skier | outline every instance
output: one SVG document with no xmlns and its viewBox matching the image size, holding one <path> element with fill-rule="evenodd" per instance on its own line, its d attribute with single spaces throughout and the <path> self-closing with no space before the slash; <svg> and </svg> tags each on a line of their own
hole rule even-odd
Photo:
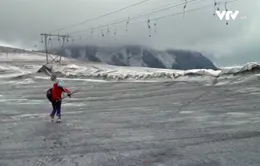
<svg viewBox="0 0 260 166">
<path fill-rule="evenodd" d="M 51 80 L 56 81 L 53 85 L 53 87 L 47 91 L 47 97 L 52 104 L 53 110 L 51 114 L 50 115 L 52 121 L 54 120 L 55 112 L 58 118 L 57 122 L 60 122 L 61 120 L 61 108 L 62 96 L 61 96 L 63 92 L 67 93 L 70 98 L 71 98 L 71 91 L 66 88 L 64 88 L 64 82 L 61 80 L 57 81 L 55 80 L 57 79 L 53 79 Z"/>
</svg>

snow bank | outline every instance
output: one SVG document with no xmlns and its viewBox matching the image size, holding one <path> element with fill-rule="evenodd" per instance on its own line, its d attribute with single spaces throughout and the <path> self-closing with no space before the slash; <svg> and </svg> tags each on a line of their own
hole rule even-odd
<svg viewBox="0 0 260 166">
<path fill-rule="evenodd" d="M 258 62 L 251 62 L 249 63 L 248 63 L 242 66 L 229 67 L 222 69 L 220 75 L 229 74 L 238 74 L 243 73 L 249 71 L 251 71 L 255 69 L 260 69 L 260 63 Z"/>
<path fill-rule="evenodd" d="M 63 77 L 84 78 L 97 78 L 109 80 L 113 79 L 120 80 L 138 80 L 161 79 L 178 79 L 179 77 L 186 76 L 195 76 L 195 75 L 199 76 L 214 77 L 218 76 L 221 71 L 207 70 L 191 70 L 185 71 L 181 70 L 161 69 L 150 68 L 138 67 L 125 67 L 113 66 L 107 67 L 110 65 L 88 65 L 82 66 L 74 64 L 73 65 L 69 65 L 59 66 L 55 65 L 51 66 L 52 69 L 54 73 L 58 73 L 58 75 Z"/>
<path fill-rule="evenodd" d="M 182 81 L 203 82 L 208 85 L 219 85 L 228 84 L 239 83 L 236 76 L 245 72 L 251 71 L 259 68 L 260 65 L 257 63 L 249 63 L 244 66 L 232 68 L 227 68 L 220 70 L 211 70 L 203 69 L 189 70 L 183 71 L 185 70 L 162 69 L 141 67 L 124 67 L 108 65 L 98 64 L 74 64 L 59 66 L 52 66 L 52 70 L 60 77 L 66 78 L 81 79 L 109 80 L 122 81 L 168 81 L 166 80 Z M 243 79 L 245 82 L 254 78 L 249 79 Z M 255 77 L 254 75 L 250 74 L 249 77 Z M 234 79 L 236 80 L 234 83 Z"/>
<path fill-rule="evenodd" d="M 0 53 L 0 61 L 40 61 L 38 60 L 43 61 L 45 61 L 45 57 L 43 55 L 31 54 L 26 53 L 22 54 L 18 54 L 10 53 L 9 54 L 5 53 Z"/>
<path fill-rule="evenodd" d="M 87 63 L 73 59 L 63 58 L 62 61 L 62 65 L 48 65 L 48 67 L 52 68 L 52 72 L 56 73 L 60 77 L 78 79 L 85 79 L 108 80 L 116 80 L 114 81 L 123 80 L 158 80 L 158 81 L 162 80 L 191 81 L 205 81 L 218 79 L 218 84 L 220 84 L 219 81 L 228 79 L 228 80 L 232 79 L 236 75 L 241 74 L 247 72 L 255 71 L 257 72 L 260 68 L 260 64 L 256 62 L 248 63 L 243 66 L 238 66 L 234 67 L 224 68 L 220 70 L 202 69 L 186 70 L 160 69 L 156 68 L 138 67 L 129 67 L 115 66 L 106 64 L 94 63 Z M 19 54 L 0 56 L 0 72 L 3 73 L 13 74 L 9 76 L 18 75 L 25 74 L 23 75 L 36 73 L 39 68 L 45 63 L 45 55 L 41 53 L 37 54 L 28 54 Z M 17 60 L 27 62 L 25 63 L 19 63 L 19 65 L 13 63 Z M 11 63 L 4 63 L 9 60 Z M 27 77 L 18 77 L 23 79 Z M 27 64 L 28 61 L 33 63 Z"/>
</svg>

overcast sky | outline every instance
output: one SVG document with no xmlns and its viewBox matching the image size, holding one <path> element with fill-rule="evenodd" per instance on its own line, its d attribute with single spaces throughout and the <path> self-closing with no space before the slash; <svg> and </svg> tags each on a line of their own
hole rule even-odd
<svg viewBox="0 0 260 166">
<path fill-rule="evenodd" d="M 213 4 L 214 0 L 199 0 L 187 4 L 186 10 L 189 11 L 198 8 L 202 8 L 199 10 L 185 13 L 185 17 L 181 14 L 170 17 L 166 17 L 156 21 L 156 29 L 154 26 L 154 18 L 182 12 L 183 5 L 167 10 L 135 19 L 130 18 L 140 14 L 147 13 L 168 6 L 173 6 L 185 2 L 185 0 L 151 0 L 144 3 L 120 12 L 84 24 L 59 31 L 60 35 L 85 30 L 73 37 L 76 43 L 104 45 L 135 44 L 144 45 L 159 49 L 176 48 L 195 50 L 200 51 L 208 55 L 216 64 L 224 66 L 242 64 L 253 61 L 260 61 L 260 0 L 240 0 L 227 4 L 228 10 L 240 12 L 235 20 L 230 20 L 228 25 L 225 24 L 225 20 L 220 21 L 217 16 L 213 16 L 214 9 Z M 37 45 L 39 49 L 42 47 L 40 33 L 47 33 L 51 32 L 54 34 L 59 32 L 54 30 L 69 26 L 130 5 L 143 0 L 0 0 L 0 45 L 13 45 L 17 47 L 31 48 Z M 126 21 L 119 24 L 108 26 L 109 34 L 107 31 L 107 27 L 95 29 L 92 38 L 89 29 L 108 24 L 108 25 L 119 20 L 126 19 L 130 17 L 127 33 L 126 30 Z M 220 11 L 225 10 L 224 2 L 229 0 L 216 0 L 220 5 Z M 148 31 L 147 19 L 151 19 L 151 38 Z M 58 44 L 57 39 L 52 39 L 53 45 Z M 113 35 L 116 28 L 116 36 Z M 103 29 L 104 37 L 101 34 Z M 186 0 L 189 2 L 194 0 Z"/>
</svg>

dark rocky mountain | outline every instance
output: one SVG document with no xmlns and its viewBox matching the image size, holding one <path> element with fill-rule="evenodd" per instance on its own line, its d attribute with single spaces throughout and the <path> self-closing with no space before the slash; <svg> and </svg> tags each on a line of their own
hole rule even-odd
<svg viewBox="0 0 260 166">
<path fill-rule="evenodd" d="M 63 56 L 86 61 L 97 62 L 113 65 L 122 66 L 148 67 L 156 68 L 179 69 L 183 70 L 194 69 L 212 69 L 216 70 L 217 68 L 211 61 L 200 53 L 199 52 L 183 50 L 169 50 L 161 51 L 145 47 L 137 46 L 108 47 L 86 46 L 68 46 L 63 50 L 51 50 L 51 52 L 55 53 Z M 5 53 L 3 52 L 23 53 L 38 53 L 35 51 L 21 49 L 5 47 L 0 47 L 0 52 Z M 44 52 L 43 50 L 38 52 Z"/>
<path fill-rule="evenodd" d="M 144 47 L 138 46 L 107 47 L 86 46 L 67 46 L 64 51 L 59 50 L 59 51 L 55 50 L 56 53 L 66 57 L 76 58 L 77 59 L 95 62 L 99 62 L 113 65 L 124 66 L 147 67 L 157 68 L 178 69 L 186 70 L 191 69 L 211 69 L 216 70 L 217 68 L 211 61 L 200 53 L 199 52 L 183 50 L 169 50 L 161 51 Z"/>
</svg>

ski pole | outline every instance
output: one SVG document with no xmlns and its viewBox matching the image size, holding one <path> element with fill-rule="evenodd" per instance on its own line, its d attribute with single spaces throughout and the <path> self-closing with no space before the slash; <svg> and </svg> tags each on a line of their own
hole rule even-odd
<svg viewBox="0 0 260 166">
<path fill-rule="evenodd" d="M 74 94 L 80 91 L 80 87 L 79 89 L 77 89 L 74 91 L 69 94 Z M 60 101 L 69 96 L 67 94 L 66 96 L 56 101 Z"/>
</svg>

